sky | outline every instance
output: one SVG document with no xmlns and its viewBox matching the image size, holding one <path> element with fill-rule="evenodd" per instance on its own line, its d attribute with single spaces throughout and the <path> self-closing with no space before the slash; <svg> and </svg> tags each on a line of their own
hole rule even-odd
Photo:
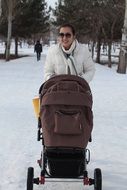
<svg viewBox="0 0 127 190">
<path fill-rule="evenodd" d="M 57 2 L 57 0 L 47 0 L 45 1 L 49 4 L 48 5 L 53 7 L 54 9 L 55 5 L 55 2 Z"/>
<path fill-rule="evenodd" d="M 0 186 L 0 190 L 26 190 L 27 170 L 28 167 L 34 167 L 34 176 L 39 178 L 40 170 L 36 160 L 40 159 L 40 155 L 42 150 L 41 142 L 37 142 L 37 119 L 36 119 L 32 103 L 32 99 L 38 94 L 39 87 L 43 82 L 43 68 L 48 48 L 47 46 L 44 47 L 41 59 L 42 60 L 37 62 L 33 46 L 29 47 L 23 44 L 23 47 L 18 49 L 20 54 L 28 54 L 29 56 L 5 62 L 4 60 L 0 60 L 0 177 L 1 181 Z M 106 66 L 103 66 L 96 63 L 96 72 L 93 80 L 90 84 L 93 96 L 94 127 L 92 134 L 92 142 L 87 145 L 91 153 L 91 159 L 87 168 L 89 177 L 93 177 L 95 167 L 102 169 L 103 185 L 103 190 L 126 190 L 127 188 L 127 131 L 127 75 L 117 74 L 115 65 L 111 69 Z M 46 182 L 44 186 L 40 186 L 34 185 L 34 190 L 38 190 L 42 189 L 49 190 L 85 190 L 92 190 L 94 187 L 84 187 L 82 181 L 81 183 L 67 182 Z M 5 48 L 0 44 L 0 54 Z M 11 52 L 15 52 L 13 46 L 11 46 Z"/>
</svg>

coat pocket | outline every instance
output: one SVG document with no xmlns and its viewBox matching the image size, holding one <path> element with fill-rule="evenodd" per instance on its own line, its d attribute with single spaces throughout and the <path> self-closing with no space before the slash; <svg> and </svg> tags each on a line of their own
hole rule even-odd
<svg viewBox="0 0 127 190">
<path fill-rule="evenodd" d="M 55 125 L 54 132 L 61 135 L 80 135 L 82 132 L 81 115 L 81 112 L 76 110 L 60 110 L 55 112 Z"/>
</svg>

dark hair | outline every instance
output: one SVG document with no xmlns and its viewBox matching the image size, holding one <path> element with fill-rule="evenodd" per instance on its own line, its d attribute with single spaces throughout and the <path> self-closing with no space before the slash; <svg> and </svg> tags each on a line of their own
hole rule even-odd
<svg viewBox="0 0 127 190">
<path fill-rule="evenodd" d="M 58 29 L 59 33 L 60 31 L 60 29 L 64 27 L 69 27 L 71 30 L 74 36 L 75 34 L 75 30 L 74 26 L 68 23 L 66 24 L 62 24 Z"/>
</svg>

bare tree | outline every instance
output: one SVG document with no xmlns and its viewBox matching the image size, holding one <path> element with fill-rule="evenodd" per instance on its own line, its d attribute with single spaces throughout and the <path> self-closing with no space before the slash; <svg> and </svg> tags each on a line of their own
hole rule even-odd
<svg viewBox="0 0 127 190">
<path fill-rule="evenodd" d="M 6 60 L 7 62 L 10 58 L 10 50 L 11 40 L 12 26 L 12 18 L 13 4 L 13 0 L 8 0 L 8 31 L 7 36 L 6 51 Z"/>
<path fill-rule="evenodd" d="M 126 74 L 127 60 L 127 0 L 125 0 L 125 13 L 124 24 L 122 32 L 122 38 L 120 50 L 119 62 L 117 72 L 119 73 Z"/>
<path fill-rule="evenodd" d="M 9 61 L 10 57 L 10 50 L 11 42 L 12 28 L 12 24 L 13 12 L 16 2 L 16 0 L 1 0 L 2 8 L 7 17 L 8 26 L 7 33 L 6 49 L 5 55 L 6 57 L 6 61 Z"/>
</svg>

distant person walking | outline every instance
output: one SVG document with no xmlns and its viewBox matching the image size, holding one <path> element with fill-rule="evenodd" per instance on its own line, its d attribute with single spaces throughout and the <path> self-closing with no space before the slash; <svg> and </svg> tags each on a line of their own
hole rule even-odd
<svg viewBox="0 0 127 190">
<path fill-rule="evenodd" d="M 35 45 L 34 48 L 34 52 L 36 52 L 37 56 L 37 61 L 39 61 L 41 57 L 42 47 L 42 45 L 39 40 L 38 40 Z"/>
</svg>

